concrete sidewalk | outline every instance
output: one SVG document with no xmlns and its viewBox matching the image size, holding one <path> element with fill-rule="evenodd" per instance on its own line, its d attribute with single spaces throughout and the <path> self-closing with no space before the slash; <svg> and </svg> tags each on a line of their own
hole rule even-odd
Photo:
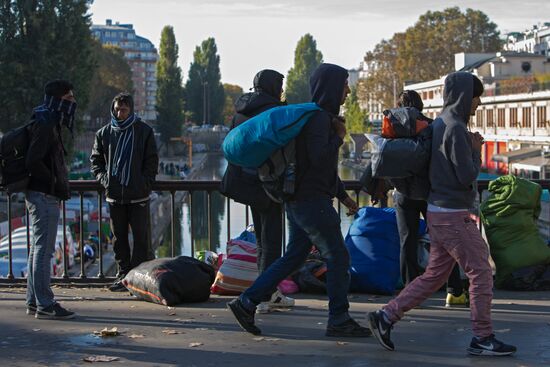
<svg viewBox="0 0 550 367">
<path fill-rule="evenodd" d="M 495 332 L 499 338 L 519 346 L 516 357 L 469 357 L 464 350 L 471 339 L 468 309 L 450 310 L 444 308 L 444 293 L 437 294 L 418 309 L 413 310 L 394 330 L 393 337 L 397 351 L 387 352 L 372 338 L 337 339 L 325 337 L 327 301 L 325 296 L 296 295 L 298 305 L 292 310 L 257 316 L 258 323 L 264 334 L 259 338 L 241 331 L 224 305 L 231 297 L 213 297 L 206 303 L 171 308 L 135 300 L 126 293 L 110 293 L 104 289 L 72 288 L 54 288 L 58 300 L 66 307 L 79 313 L 77 319 L 66 321 L 37 320 L 25 314 L 24 288 L 0 288 L 0 305 L 2 312 L 0 323 L 0 366 L 73 366 L 90 365 L 82 359 L 89 356 L 104 355 L 118 357 L 118 361 L 96 364 L 107 366 L 256 366 L 260 367 L 323 366 L 550 366 L 550 296 L 548 292 L 528 293 L 496 292 L 493 312 Z M 352 314 L 361 323 L 365 324 L 365 312 L 377 309 L 390 298 L 365 295 L 350 295 Z M 114 327 L 123 332 L 121 336 L 106 338 L 95 337 L 92 332 Z"/>
</svg>

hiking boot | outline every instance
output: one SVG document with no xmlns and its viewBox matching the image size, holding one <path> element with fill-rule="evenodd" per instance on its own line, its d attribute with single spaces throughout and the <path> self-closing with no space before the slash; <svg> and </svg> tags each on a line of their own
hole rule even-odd
<svg viewBox="0 0 550 367">
<path fill-rule="evenodd" d="M 394 345 L 391 339 L 390 333 L 393 325 L 385 320 L 381 310 L 377 310 L 379 311 L 369 313 L 368 316 L 369 327 L 373 334 L 377 339 L 382 346 L 388 350 L 393 351 L 394 349 Z"/>
<path fill-rule="evenodd" d="M 295 306 L 295 301 L 292 297 L 287 297 L 278 290 L 272 295 L 272 296 L 270 301 L 260 303 L 257 308 L 256 312 L 261 314 L 265 314 L 270 312 L 276 308 L 286 308 Z"/>
<path fill-rule="evenodd" d="M 469 307 L 469 301 L 468 296 L 466 292 L 464 292 L 459 296 L 455 296 L 451 293 L 447 294 L 445 307 L 449 308 L 460 307 L 460 308 L 465 307 Z"/>
<path fill-rule="evenodd" d="M 124 286 L 124 285 L 122 281 L 123 280 L 118 280 L 108 287 L 111 292 L 124 292 L 129 290 Z"/>
<path fill-rule="evenodd" d="M 467 349 L 468 353 L 474 355 L 482 355 L 501 356 L 505 356 L 514 354 L 517 350 L 515 346 L 508 345 L 496 339 L 494 334 L 492 334 L 487 337 L 480 339 L 473 337 L 469 347 Z"/>
<path fill-rule="evenodd" d="M 56 303 L 42 310 L 37 309 L 35 314 L 35 318 L 40 319 L 53 319 L 60 320 L 71 319 L 75 317 L 75 313 L 65 309 L 58 303 Z"/>
<path fill-rule="evenodd" d="M 331 337 L 366 337 L 373 336 L 371 332 L 367 327 L 363 327 L 354 320 L 350 318 L 346 321 L 340 324 L 327 326 L 325 335 Z"/>
<path fill-rule="evenodd" d="M 241 301 L 237 298 L 228 303 L 227 302 L 227 306 L 234 316 L 242 329 L 254 335 L 261 335 L 261 330 L 254 324 L 254 317 L 255 311 L 250 311 L 245 308 Z"/>
<path fill-rule="evenodd" d="M 35 315 L 37 310 L 37 306 L 34 304 L 28 304 L 26 307 L 26 314 L 34 316 Z"/>
</svg>

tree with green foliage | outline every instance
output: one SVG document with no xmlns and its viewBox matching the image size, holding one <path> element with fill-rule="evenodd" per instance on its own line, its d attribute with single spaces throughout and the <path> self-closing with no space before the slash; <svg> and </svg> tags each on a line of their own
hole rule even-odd
<svg viewBox="0 0 550 367">
<path fill-rule="evenodd" d="M 401 91 L 404 81 L 424 81 L 436 79 L 454 71 L 454 55 L 461 52 L 470 53 L 492 53 L 501 50 L 502 45 L 496 25 L 483 12 L 467 8 L 463 13 L 457 6 L 439 11 L 430 11 L 420 16 L 417 22 L 402 33 L 395 33 L 391 39 L 382 41 L 376 45 L 373 51 L 367 52 L 364 60 L 368 68 L 368 77 L 360 82 L 358 93 L 360 100 L 373 99 L 381 102 L 384 106 L 393 107 L 396 95 Z"/>
<path fill-rule="evenodd" d="M 89 102 L 86 111 L 86 115 L 88 115 L 93 122 L 97 122 L 101 125 L 110 121 L 110 117 L 109 113 L 113 97 L 119 93 L 124 91 L 133 92 L 132 72 L 130 67 L 124 57 L 124 53 L 122 49 L 118 47 L 110 45 L 103 45 L 98 41 L 94 41 L 94 55 L 97 62 L 97 68 L 93 77 L 90 91 Z"/>
<path fill-rule="evenodd" d="M 182 78 L 181 68 L 177 65 L 178 53 L 178 47 L 172 26 L 165 26 L 162 31 L 159 52 L 159 59 L 157 63 L 157 94 L 156 98 L 157 122 L 157 127 L 160 134 L 161 140 L 165 145 L 169 142 L 171 138 L 181 136 L 181 131 L 184 121 L 184 108 Z"/>
<path fill-rule="evenodd" d="M 359 104 L 357 96 L 357 88 L 352 86 L 350 94 L 347 97 L 344 106 L 344 117 L 345 117 L 347 133 L 349 134 L 356 133 L 365 133 L 367 120 L 366 122 L 367 115 L 366 111 L 362 110 Z"/>
<path fill-rule="evenodd" d="M 285 93 L 286 99 L 289 103 L 301 103 L 311 101 L 311 97 L 309 85 L 309 79 L 314 70 L 323 62 L 323 56 L 321 52 L 317 50 L 317 45 L 312 35 L 308 33 L 299 40 L 295 51 L 294 62 L 294 66 L 290 69 L 288 73 Z"/>
<path fill-rule="evenodd" d="M 88 101 L 91 82 L 96 66 L 93 53 L 94 45 L 90 30 L 91 22 L 88 10 L 92 0 L 37 0 L 33 1 L 4 1 L 0 3 L 0 100 L 0 128 L 4 131 L 20 125 L 28 121 L 33 107 L 41 103 L 43 96 L 43 88 L 46 82 L 53 79 L 66 79 L 73 83 L 78 104 L 77 117 L 84 111 Z M 77 128 L 82 124 L 76 124 Z"/>
<path fill-rule="evenodd" d="M 223 113 L 223 121 L 226 126 L 230 126 L 233 117 L 235 113 L 235 109 L 234 105 L 237 100 L 243 93 L 243 88 L 237 85 L 229 84 L 224 83 L 223 85 L 225 94 L 225 101 Z"/>
<path fill-rule="evenodd" d="M 200 46 L 197 46 L 194 52 L 194 59 L 190 67 L 188 78 L 185 88 L 186 96 L 186 110 L 191 112 L 192 119 L 196 122 L 212 123 L 217 124 L 222 123 L 225 100 L 224 88 L 221 82 L 220 62 L 220 58 L 217 52 L 217 46 L 214 38 L 208 38 L 202 42 Z"/>
</svg>

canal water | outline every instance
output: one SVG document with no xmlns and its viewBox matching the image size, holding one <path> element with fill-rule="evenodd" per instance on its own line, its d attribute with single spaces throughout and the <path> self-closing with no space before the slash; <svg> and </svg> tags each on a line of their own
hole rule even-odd
<svg viewBox="0 0 550 367">
<path fill-rule="evenodd" d="M 252 224 L 252 217 L 250 213 L 246 214 L 245 206 L 231 201 L 229 209 L 230 215 L 230 223 L 228 227 L 227 199 L 217 192 L 213 192 L 210 197 L 211 213 L 210 242 L 209 238 L 208 203 L 208 194 L 204 192 L 194 192 L 192 198 L 192 207 L 193 219 L 191 220 L 189 201 L 187 195 L 178 205 L 175 238 L 175 255 L 181 255 L 192 256 L 192 251 L 209 250 L 219 253 L 225 253 L 225 249 L 228 238 L 234 238 L 247 228 L 247 224 Z M 195 173 L 194 180 L 221 180 L 226 167 L 227 163 L 221 154 L 212 153 L 207 155 L 205 163 L 200 171 Z M 170 256 L 170 227 L 168 227 L 161 245 L 156 252 L 159 257 Z M 357 172 L 349 167 L 342 166 L 339 168 L 341 180 L 354 180 L 359 179 Z M 346 234 L 353 218 L 346 216 L 344 207 L 341 212 L 342 216 L 342 233 Z M 367 195 L 360 195 L 360 205 L 365 205 L 368 199 Z M 193 227 L 193 248 L 191 244 L 191 222 Z"/>
</svg>

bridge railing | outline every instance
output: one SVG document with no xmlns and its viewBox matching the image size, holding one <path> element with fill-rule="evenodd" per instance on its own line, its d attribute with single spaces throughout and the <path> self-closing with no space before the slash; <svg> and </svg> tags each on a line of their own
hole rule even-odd
<svg viewBox="0 0 550 367">
<path fill-rule="evenodd" d="M 73 193 L 72 204 L 78 203 L 78 219 L 73 222 L 74 231 L 77 235 L 78 253 L 81 261 L 70 268 L 70 255 L 67 238 L 73 234 L 67 231 L 68 220 L 67 202 L 63 201 L 61 205 L 62 239 L 62 257 L 57 274 L 52 277 L 53 282 L 62 283 L 67 282 L 88 284 L 109 282 L 113 280 L 113 276 L 107 276 L 104 261 L 104 238 L 101 228 L 104 223 L 103 210 L 105 203 L 102 187 L 95 181 L 70 181 L 71 189 Z M 206 193 L 207 233 L 207 242 L 212 248 L 213 240 L 212 195 L 219 191 L 220 181 L 156 181 L 153 186 L 153 191 L 157 192 L 168 193 L 170 198 L 169 255 L 174 256 L 180 255 L 176 250 L 176 231 L 177 209 L 179 204 L 176 200 L 183 193 L 187 198 L 190 222 L 189 229 L 190 244 L 186 247 L 190 248 L 190 254 L 184 254 L 194 256 L 195 252 L 195 232 L 193 222 L 198 219 L 193 211 L 193 193 L 202 192 Z M 16 197 L 4 194 L 6 198 L 7 226 L 5 235 L 0 248 L 0 252 L 4 257 L 0 261 L 4 261 L 7 269 L 0 274 L 0 283 L 23 283 L 25 279 L 20 272 L 14 274 L 13 241 L 14 218 L 12 214 L 12 205 Z M 97 270 L 91 275 L 84 261 L 85 226 L 90 226 L 92 222 L 96 222 L 99 233 L 97 240 Z M 357 181 L 344 181 L 346 189 L 362 205 L 370 204 L 370 198 L 361 192 L 361 184 Z M 225 211 L 227 240 L 238 233 L 231 233 L 232 213 L 231 199 L 225 198 Z M 31 237 L 29 215 L 25 207 L 21 222 L 26 229 L 25 235 L 26 253 L 27 257 L 30 250 Z M 85 195 L 94 194 L 97 201 L 97 212 L 94 219 L 85 209 L 85 203 L 89 205 L 89 200 Z M 483 191 L 487 190 L 489 181 L 478 181 L 478 190 L 481 197 Z M 245 213 L 245 226 L 252 222 L 248 207 L 239 205 Z M 545 188 L 550 190 L 550 180 L 533 180 Z M 342 211 L 342 204 L 338 202 L 337 206 L 340 216 Z M 282 231 L 286 231 L 285 224 Z M 285 232 L 282 238 L 286 238 Z"/>
</svg>

